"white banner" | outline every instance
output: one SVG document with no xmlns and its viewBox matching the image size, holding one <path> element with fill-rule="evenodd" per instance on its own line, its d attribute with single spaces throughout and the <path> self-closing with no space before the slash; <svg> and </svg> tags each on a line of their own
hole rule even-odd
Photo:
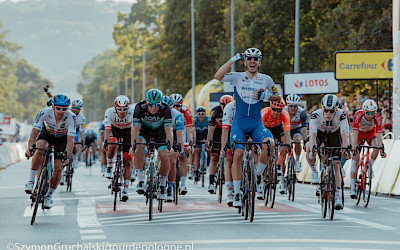
<svg viewBox="0 0 400 250">
<path fill-rule="evenodd" d="M 399 24 L 400 20 L 399 15 L 399 10 L 400 6 L 399 4 L 399 0 L 393 0 L 393 23 L 392 27 L 393 37 L 393 60 L 394 62 L 393 73 L 393 128 L 394 138 L 397 139 L 400 135 L 400 97 L 399 93 L 400 81 L 399 53 L 400 28 Z"/>
<path fill-rule="evenodd" d="M 338 82 L 334 76 L 334 72 L 318 72 L 316 73 L 284 73 L 284 87 L 285 95 L 294 94 L 313 94 L 334 93 L 339 93 Z"/>
</svg>

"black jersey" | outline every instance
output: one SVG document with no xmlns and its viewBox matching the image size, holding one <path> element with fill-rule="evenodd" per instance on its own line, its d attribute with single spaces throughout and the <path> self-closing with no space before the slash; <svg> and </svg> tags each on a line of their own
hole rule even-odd
<svg viewBox="0 0 400 250">
<path fill-rule="evenodd" d="M 223 110 L 221 106 L 219 105 L 212 109 L 209 122 L 209 126 L 213 126 L 217 129 L 218 129 L 222 130 L 223 116 Z"/>
<path fill-rule="evenodd" d="M 163 103 L 162 102 L 156 114 L 151 114 L 148 110 L 147 100 L 143 100 L 137 103 L 133 115 L 133 126 L 137 126 L 141 128 L 141 132 L 148 132 L 150 133 L 162 129 L 166 127 L 173 127 L 172 120 L 171 110 L 169 106 Z"/>
</svg>

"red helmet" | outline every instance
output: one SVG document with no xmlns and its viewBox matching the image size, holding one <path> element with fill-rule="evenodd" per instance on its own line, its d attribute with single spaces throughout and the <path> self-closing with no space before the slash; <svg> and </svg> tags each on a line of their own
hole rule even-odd
<svg viewBox="0 0 400 250">
<path fill-rule="evenodd" d="M 281 100 L 277 102 L 272 102 L 270 103 L 272 108 L 284 109 L 282 108 L 284 108 L 286 104 L 284 100 L 281 98 Z"/>
<path fill-rule="evenodd" d="M 220 104 L 224 107 L 229 103 L 232 101 L 232 96 L 230 95 L 223 95 L 220 99 Z"/>
</svg>

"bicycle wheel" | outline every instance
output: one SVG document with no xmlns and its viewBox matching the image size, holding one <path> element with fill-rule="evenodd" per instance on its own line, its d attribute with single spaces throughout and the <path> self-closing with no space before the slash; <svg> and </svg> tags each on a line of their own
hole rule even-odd
<svg viewBox="0 0 400 250">
<path fill-rule="evenodd" d="M 295 165 L 294 159 L 292 156 L 289 160 L 288 167 L 287 182 L 288 196 L 288 200 L 290 200 L 294 201 L 294 192 L 295 178 L 294 163 Z"/>
<path fill-rule="evenodd" d="M 218 200 L 220 204 L 222 202 L 223 186 L 223 175 L 224 163 L 222 162 L 219 167 L 218 170 L 217 188 L 218 190 Z"/>
<path fill-rule="evenodd" d="M 45 194 L 43 189 L 47 182 L 46 181 L 47 175 L 46 166 L 42 168 L 41 173 L 39 177 L 38 181 L 36 185 L 35 190 L 32 194 L 33 199 L 35 199 L 31 201 L 34 203 L 34 208 L 31 220 L 31 224 L 32 226 L 35 221 L 35 220 L 38 208 L 40 203 L 44 204 L 44 196 Z M 32 203 L 31 206 L 32 208 Z"/>
<path fill-rule="evenodd" d="M 269 200 L 270 204 L 270 208 L 273 208 L 275 201 L 276 193 L 277 181 L 278 183 L 277 176 L 277 169 L 276 160 L 274 166 L 272 166 L 271 171 L 271 177 L 270 194 Z"/>
<path fill-rule="evenodd" d="M 174 202 L 176 206 L 178 204 L 179 188 L 179 180 L 175 180 L 175 184 L 173 188 Z"/>
<path fill-rule="evenodd" d="M 335 193 L 336 189 L 335 184 L 335 180 L 334 167 L 332 162 L 331 162 L 329 167 L 328 177 L 327 194 L 327 198 L 329 215 L 329 219 L 332 220 L 333 220 L 335 208 Z"/>
<path fill-rule="evenodd" d="M 150 162 L 150 171 L 149 188 L 149 198 L 148 196 L 149 202 L 149 218 L 150 222 L 152 220 L 153 210 L 153 199 L 154 193 L 153 195 L 154 181 L 154 162 Z"/>
<path fill-rule="evenodd" d="M 253 222 L 254 218 L 255 206 L 255 201 L 256 185 L 256 181 L 254 165 L 254 161 L 252 160 L 250 160 L 248 167 L 249 167 L 248 176 L 250 186 L 249 189 L 249 210 L 250 222 Z"/>
<path fill-rule="evenodd" d="M 72 186 L 71 173 L 70 164 L 68 164 L 67 167 L 65 174 L 65 178 L 67 189 L 67 191 L 71 192 L 71 184 Z"/>
<path fill-rule="evenodd" d="M 366 166 L 366 170 L 364 176 L 364 188 L 363 193 L 364 207 L 367 207 L 369 203 L 371 191 L 372 181 L 372 167 L 369 161 Z"/>
<path fill-rule="evenodd" d="M 205 154 L 203 154 L 201 166 L 201 175 L 202 187 L 204 187 L 205 171 L 206 158 Z"/>
<path fill-rule="evenodd" d="M 264 206 L 267 206 L 269 201 L 269 197 L 271 189 L 271 160 L 270 162 L 267 166 L 263 174 L 264 185 L 263 190 Z"/>
<path fill-rule="evenodd" d="M 325 218 L 327 213 L 327 185 L 326 170 L 327 169 L 323 168 L 321 173 L 320 180 L 320 192 L 319 196 L 321 208 L 322 216 L 322 218 Z"/>
</svg>

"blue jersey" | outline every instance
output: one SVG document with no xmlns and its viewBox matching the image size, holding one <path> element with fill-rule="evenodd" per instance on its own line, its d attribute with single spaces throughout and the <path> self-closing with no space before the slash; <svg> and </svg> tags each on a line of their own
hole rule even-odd
<svg viewBox="0 0 400 250">
<path fill-rule="evenodd" d="M 86 132 L 85 135 L 85 140 L 89 139 L 92 140 L 97 140 L 97 134 L 95 133 L 94 132 L 92 137 L 90 137 Z"/>
<path fill-rule="evenodd" d="M 205 116 L 205 118 L 203 122 L 201 123 L 198 118 L 199 117 L 195 116 L 194 121 L 195 126 L 196 134 L 207 134 L 208 130 L 208 125 L 210 118 L 209 116 Z"/>
<path fill-rule="evenodd" d="M 252 94 L 255 89 L 264 91 L 268 91 L 272 94 L 277 94 L 278 92 L 271 77 L 267 75 L 259 73 L 252 79 L 248 76 L 246 72 L 232 72 L 225 75 L 222 81 L 225 82 L 231 82 L 234 87 L 234 91 L 236 104 L 236 111 L 234 119 L 239 119 L 243 117 L 251 117 L 257 120 L 261 120 L 261 112 L 263 100 L 257 100 L 253 98 Z"/>
<path fill-rule="evenodd" d="M 181 112 L 180 112 L 175 109 L 171 109 L 172 121 L 174 131 L 177 131 L 184 130 L 185 126 L 185 123 L 182 115 Z"/>
</svg>

